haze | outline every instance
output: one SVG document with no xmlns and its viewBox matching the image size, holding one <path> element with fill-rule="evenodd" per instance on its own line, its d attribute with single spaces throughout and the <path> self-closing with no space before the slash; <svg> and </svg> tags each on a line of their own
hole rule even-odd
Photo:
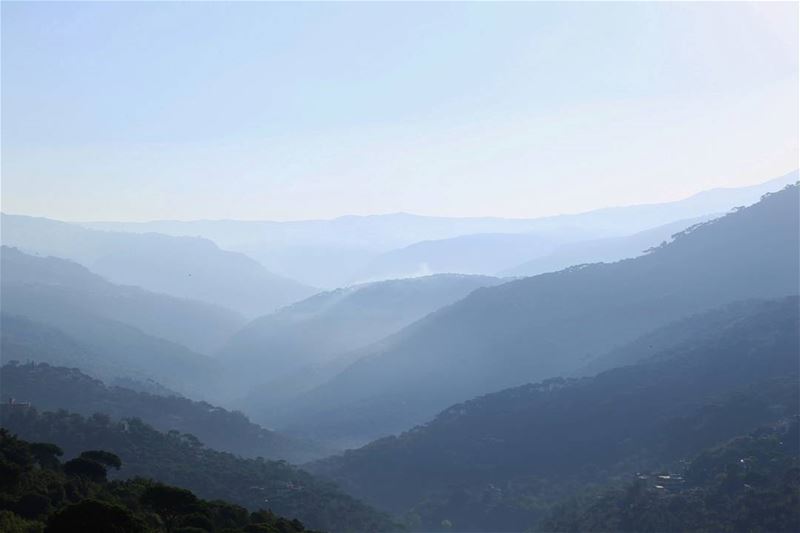
<svg viewBox="0 0 800 533">
<path fill-rule="evenodd" d="M 2 194 L 0 218 L 0 531 L 11 533 L 797 533 L 800 529 L 800 144 L 798 3 L 469 2 L 2 2 Z"/>
<path fill-rule="evenodd" d="M 712 187 L 751 185 L 796 168 L 798 131 L 797 3 L 627 4 L 510 3 L 504 4 L 58 3 L 2 3 L 2 159 L 3 211 L 73 220 L 228 219 L 292 220 L 400 212 L 442 216 L 532 217 L 611 206 L 676 200 Z"/>
</svg>

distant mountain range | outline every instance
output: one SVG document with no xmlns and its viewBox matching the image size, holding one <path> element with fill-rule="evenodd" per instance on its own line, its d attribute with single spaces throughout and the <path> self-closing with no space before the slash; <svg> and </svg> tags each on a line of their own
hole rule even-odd
<svg viewBox="0 0 800 533">
<path fill-rule="evenodd" d="M 753 205 L 696 227 L 643 256 L 610 264 L 597 264 L 529 278 L 477 290 L 459 302 L 434 313 L 382 342 L 380 346 L 326 383 L 298 399 L 277 427 L 322 439 L 369 439 L 395 432 L 421 422 L 449 404 L 476 395 L 576 370 L 606 352 L 671 321 L 738 300 L 798 294 L 800 214 L 798 210 L 798 186 L 791 186 Z"/>
<path fill-rule="evenodd" d="M 564 236 L 555 240 L 552 236 L 544 237 L 537 234 L 481 233 L 440 240 L 424 241 L 378 255 L 361 271 L 355 277 L 366 281 L 396 278 L 414 277 L 439 273 L 451 272 L 481 275 L 491 275 L 522 262 L 552 252 L 564 241 L 585 239 L 585 234 L 579 233 L 570 237 Z"/>
<path fill-rule="evenodd" d="M 798 179 L 799 172 L 795 171 L 759 185 L 705 191 L 683 200 L 668 203 L 605 208 L 584 213 L 529 219 L 477 218 L 452 218 L 421 216 L 403 213 L 371 216 L 347 216 L 334 219 L 286 222 L 221 220 L 175 221 L 156 221 L 140 223 L 112 222 L 86 222 L 84 226 L 97 229 L 142 233 L 153 232 L 177 236 L 201 236 L 213 241 L 222 248 L 246 253 L 273 271 L 312 286 L 334 288 L 382 276 L 395 277 L 399 274 L 430 274 L 442 272 L 494 274 L 540 256 L 548 249 L 541 246 L 545 241 L 557 245 L 571 242 L 629 235 L 674 222 L 718 213 L 723 214 L 735 207 L 753 204 L 766 192 L 774 192 Z M 392 265 L 383 254 L 426 241 L 442 241 L 474 234 L 527 234 L 533 234 L 529 241 L 523 238 L 513 248 L 502 240 L 496 245 L 490 240 L 472 243 L 481 253 L 464 249 L 462 261 L 443 262 L 441 270 L 434 269 L 457 243 L 428 244 L 401 254 L 399 265 Z M 508 256 L 510 262 L 498 261 L 496 271 L 483 270 L 495 249 Z M 530 248 L 527 258 L 518 247 Z"/>
<path fill-rule="evenodd" d="M 141 234 L 92 230 L 75 225 L 48 219 L 2 214 L 2 243 L 32 254 L 57 257 L 74 260 L 114 283 L 138 286 L 151 291 L 202 301 L 225 307 L 247 316 L 258 316 L 313 294 L 316 290 L 284 277 L 273 274 L 256 261 L 242 254 L 223 250 L 207 239 L 191 237 L 175 237 L 152 233 Z"/>
</svg>

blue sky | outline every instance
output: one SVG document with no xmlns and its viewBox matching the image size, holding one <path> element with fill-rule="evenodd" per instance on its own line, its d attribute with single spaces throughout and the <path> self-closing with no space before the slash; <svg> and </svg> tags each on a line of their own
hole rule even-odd
<svg viewBox="0 0 800 533">
<path fill-rule="evenodd" d="M 574 3 L 343 3 L 2 3 L 2 210 L 72 220 L 180 218 L 300 219 L 403 211 L 434 215 L 527 217 L 580 211 L 603 206 L 676 199 L 709 187 L 757 183 L 795 169 L 798 161 L 798 4 Z"/>
</svg>

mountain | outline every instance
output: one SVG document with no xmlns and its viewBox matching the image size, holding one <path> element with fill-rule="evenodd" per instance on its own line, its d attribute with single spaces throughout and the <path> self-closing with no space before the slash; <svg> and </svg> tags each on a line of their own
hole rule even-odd
<svg viewBox="0 0 800 533">
<path fill-rule="evenodd" d="M 80 368 L 92 375 L 109 379 L 126 374 L 129 368 L 99 355 L 58 329 L 23 317 L 1 313 L 0 318 L 0 352 L 3 362 L 16 361 L 44 362 L 55 365 Z"/>
<path fill-rule="evenodd" d="M 793 297 L 778 300 L 741 304 L 733 314 L 730 308 L 697 317 L 698 326 L 677 345 L 647 357 L 638 364 L 610 370 L 591 378 L 573 379 L 556 378 L 493 393 L 447 408 L 431 421 L 398 436 L 384 438 L 359 449 L 308 465 L 312 472 L 331 479 L 356 496 L 384 509 L 408 514 L 415 530 L 438 531 L 442 520 L 448 520 L 458 531 L 523 531 L 533 526 L 558 502 L 595 484 L 605 484 L 640 472 L 679 469 L 681 461 L 736 436 L 798 414 L 800 402 L 800 299 Z"/>
<path fill-rule="evenodd" d="M 109 222 L 83 223 L 88 228 L 140 233 L 155 232 L 177 236 L 201 236 L 213 241 L 222 248 L 243 252 L 256 259 L 274 272 L 297 279 L 309 285 L 330 288 L 340 287 L 356 280 L 369 279 L 363 272 L 378 255 L 425 241 L 435 241 L 476 234 L 507 234 L 532 233 L 558 241 L 563 235 L 582 234 L 586 240 L 628 235 L 677 221 L 718 213 L 724 213 L 735 207 L 753 204 L 765 193 L 776 191 L 798 179 L 799 174 L 795 171 L 758 185 L 705 191 L 685 199 L 668 203 L 605 208 L 584 213 L 529 219 L 428 217 L 403 213 L 366 216 L 344 216 L 336 219 L 280 222 L 270 221 L 205 220 L 189 221 L 154 221 L 141 223 Z M 516 264 L 535 257 L 535 253 L 518 260 Z M 512 268 L 513 263 L 501 268 Z"/>
<path fill-rule="evenodd" d="M 149 293 L 137 288 L 115 286 L 95 276 L 79 265 L 61 259 L 32 257 L 4 246 L 0 259 L 3 274 L 0 289 L 3 309 L 0 335 L 3 361 L 15 360 L 75 364 L 99 377 L 112 378 L 132 378 L 140 382 L 154 381 L 181 393 L 207 398 L 214 394 L 212 386 L 219 365 L 209 357 L 172 341 L 146 333 L 142 328 L 165 332 L 172 336 L 193 334 L 193 328 L 207 327 L 213 333 L 213 328 L 220 329 L 214 319 L 218 310 L 206 311 L 206 305 Z M 198 338 L 203 339 L 203 333 L 197 332 Z M 163 330 L 172 325 L 173 331 Z"/>
<path fill-rule="evenodd" d="M 230 339 L 216 356 L 227 368 L 226 380 L 236 383 L 236 388 L 246 390 L 251 386 L 256 386 L 245 398 L 242 408 L 246 408 L 260 421 L 269 422 L 268 412 L 336 373 L 360 355 L 359 351 L 438 309 L 459 300 L 477 288 L 499 284 L 500 280 L 492 277 L 457 275 L 437 275 L 411 279 L 385 281 L 349 287 L 319 294 L 269 315 L 254 320 Z"/>
<path fill-rule="evenodd" d="M 421 422 L 448 405 L 476 395 L 574 371 L 596 357 L 674 320 L 738 300 L 779 297 L 798 294 L 799 240 L 798 185 L 764 197 L 759 203 L 696 227 L 643 256 L 614 263 L 578 267 L 479 289 L 455 304 L 434 313 L 390 337 L 370 355 L 362 358 L 331 380 L 295 401 L 294 409 L 276 427 L 318 439 L 369 439 L 399 431 Z"/>
<path fill-rule="evenodd" d="M 430 217 L 399 213 L 385 215 L 340 217 L 332 220 L 319 220 L 288 222 L 256 221 L 157 221 L 142 223 L 120 223 L 110 222 L 86 223 L 86 227 L 138 233 L 152 231 L 172 235 L 201 235 L 212 240 L 221 247 L 246 253 L 274 271 L 314 286 L 335 288 L 371 280 L 364 270 L 384 253 L 422 241 L 448 239 L 466 235 L 488 233 L 524 233 L 531 230 L 531 221 L 526 219 Z M 581 231 L 587 238 L 602 236 L 606 234 L 587 228 Z M 390 279 L 398 276 L 381 274 L 380 279 Z M 547 229 L 555 233 L 560 232 L 560 227 Z"/>
<path fill-rule="evenodd" d="M 567 502 L 557 508 L 537 530 L 551 532 L 596 532 L 613 531 L 624 532 L 657 531 L 738 531 L 795 532 L 800 521 L 800 478 L 797 474 L 800 469 L 800 428 L 796 419 L 758 429 L 750 434 L 737 437 L 724 444 L 704 451 L 688 463 L 678 476 L 663 473 L 641 474 L 622 487 L 612 486 L 580 501 Z"/>
<path fill-rule="evenodd" d="M 209 449 L 193 435 L 176 432 L 162 433 L 136 418 L 114 421 L 100 413 L 87 417 L 66 411 L 42 412 L 34 407 L 16 404 L 0 406 L 0 421 L 7 430 L 28 441 L 52 443 L 61 448 L 67 457 L 74 457 L 86 450 L 103 450 L 115 454 L 121 461 L 119 472 L 109 472 L 115 478 L 135 481 L 141 477 L 187 489 L 208 500 L 225 500 L 254 511 L 267 507 L 279 515 L 296 517 L 309 527 L 334 533 L 371 531 L 380 532 L 397 530 L 395 524 L 384 514 L 344 493 L 333 484 L 320 480 L 301 469 L 282 461 L 240 458 L 232 454 Z M 271 531 L 261 528 L 247 531 Z"/>
<path fill-rule="evenodd" d="M 163 339 L 147 335 L 132 326 L 93 315 L 79 308 L 49 297 L 45 291 L 32 291 L 20 286 L 1 284 L 0 291 L 4 309 L 17 314 L 3 313 L 0 317 L 0 345 L 2 349 L 2 361 L 39 362 L 76 366 L 95 377 L 111 382 L 124 382 L 130 387 L 160 393 L 166 387 L 169 391 L 198 398 L 216 398 L 214 375 L 219 374 L 219 364 L 209 357 Z"/>
<path fill-rule="evenodd" d="M 253 424 L 242 413 L 229 411 L 205 402 L 193 401 L 183 397 L 155 395 L 116 386 L 107 386 L 101 381 L 90 377 L 77 369 L 30 363 L 26 364 L 7 364 L 0 368 L 0 399 L 5 402 L 12 398 L 31 400 L 40 408 L 50 410 L 62 409 L 88 416 L 100 411 L 114 418 L 139 418 L 162 431 L 178 430 L 182 433 L 191 433 L 212 448 L 247 457 L 261 457 L 286 460 L 297 463 L 320 457 L 325 453 L 309 443 L 286 437 Z"/>
<path fill-rule="evenodd" d="M 0 313 L 0 352 L 3 362 L 17 361 L 46 363 L 54 365 L 81 369 L 91 376 L 103 379 L 108 383 L 141 392 L 163 396 L 179 396 L 179 394 L 148 378 L 143 376 L 128 363 L 101 356 L 56 328 L 32 321 L 23 317 Z"/>
<path fill-rule="evenodd" d="M 189 491 L 142 478 L 121 482 L 108 480 L 109 469 L 123 467 L 118 456 L 103 450 L 85 450 L 77 457 L 61 464 L 62 450 L 53 443 L 27 442 L 16 437 L 4 429 L 0 429 L 0 462 L 4 475 L 0 490 L 0 529 L 6 532 L 32 532 L 69 533 L 81 531 L 105 531 L 117 533 L 184 531 L 225 531 L 229 533 L 246 533 L 256 531 L 270 531 L 288 533 L 310 532 L 296 519 L 286 519 L 264 509 L 251 513 L 237 505 L 221 501 L 204 501 Z"/>
<path fill-rule="evenodd" d="M 2 243 L 27 252 L 70 259 L 83 265 L 114 283 L 138 286 L 148 290 L 210 303 L 225 307 L 247 316 L 258 316 L 313 294 L 316 290 L 289 279 L 271 273 L 256 261 L 240 253 L 223 250 L 209 240 L 193 237 L 176 237 L 152 233 L 140 234 L 90 230 L 77 225 L 46 219 L 2 214 Z"/>
<path fill-rule="evenodd" d="M 669 240 L 671 236 L 691 226 L 715 218 L 710 215 L 674 222 L 627 236 L 586 240 L 586 231 L 563 228 L 559 231 L 525 234 L 476 234 L 435 241 L 425 241 L 379 255 L 359 275 L 361 279 L 384 279 L 392 277 L 411 277 L 427 273 L 449 272 L 494 275 L 498 273 L 512 277 L 536 275 L 541 273 L 557 271 L 575 265 L 599 262 L 612 262 L 640 255 L 646 250 Z"/>
<path fill-rule="evenodd" d="M 438 275 L 410 279 L 385 281 L 354 286 L 321 293 L 251 322 L 230 338 L 218 352 L 218 357 L 229 363 L 249 367 L 248 372 L 252 372 L 252 365 L 267 367 L 275 377 L 309 365 L 324 363 L 342 354 L 367 345 L 397 331 L 441 307 L 448 305 L 464 297 L 475 289 L 500 283 L 500 279 L 483 276 L 450 275 Z"/>
<path fill-rule="evenodd" d="M 529 256 L 526 261 L 513 267 L 498 272 L 505 276 L 516 277 L 532 276 L 544 273 L 560 271 L 572 266 L 602 262 L 609 263 L 641 255 L 650 249 L 670 240 L 672 236 L 685 230 L 694 225 L 708 221 L 717 216 L 708 215 L 690 219 L 677 221 L 633 234 L 624 236 L 562 244 L 550 252 L 535 258 Z"/>
<path fill-rule="evenodd" d="M 4 292 L 22 295 L 28 292 L 34 292 L 41 298 L 52 299 L 54 305 L 77 307 L 86 312 L 133 326 L 148 334 L 184 345 L 196 351 L 209 353 L 216 349 L 232 334 L 245 324 L 243 317 L 227 309 L 202 302 L 173 297 L 144 290 L 137 287 L 116 285 L 91 272 L 77 263 L 53 257 L 39 257 L 26 254 L 16 249 L 3 246 L 0 250 L 0 263 Z M 16 299 L 4 303 L 4 312 L 14 312 L 20 302 Z"/>
<path fill-rule="evenodd" d="M 608 370 L 637 363 L 658 353 L 669 353 L 677 347 L 701 336 L 706 332 L 732 326 L 738 322 L 745 323 L 753 318 L 768 312 L 775 305 L 772 300 L 753 300 L 739 301 L 680 319 L 672 323 L 645 334 L 626 345 L 612 350 L 599 356 L 577 370 L 575 374 L 579 376 L 593 375 Z"/>
<path fill-rule="evenodd" d="M 414 277 L 440 273 L 453 273 L 490 275 L 530 258 L 550 252 L 556 245 L 551 237 L 534 234 L 501 234 L 487 233 L 461 236 L 447 239 L 419 242 L 406 247 L 381 254 L 370 262 L 355 278 L 362 280 L 373 280 Z"/>
</svg>

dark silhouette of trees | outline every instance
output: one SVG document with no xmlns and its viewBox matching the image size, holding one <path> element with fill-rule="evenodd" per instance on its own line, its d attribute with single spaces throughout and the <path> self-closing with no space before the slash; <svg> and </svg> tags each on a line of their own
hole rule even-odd
<svg viewBox="0 0 800 533">
<path fill-rule="evenodd" d="M 81 477 L 97 483 L 105 481 L 107 477 L 107 471 L 105 466 L 94 460 L 79 457 L 68 461 L 64 464 L 64 471 L 67 475 L 72 476 Z"/>
<path fill-rule="evenodd" d="M 80 457 L 86 459 L 95 461 L 107 467 L 112 467 L 118 470 L 121 468 L 122 464 L 121 460 L 117 455 L 103 450 L 93 450 L 80 453 Z"/>
<path fill-rule="evenodd" d="M 189 510 L 197 501 L 197 497 L 191 492 L 187 490 L 159 484 L 150 487 L 146 489 L 141 498 L 142 503 L 157 513 L 162 519 L 168 531 L 173 531 L 175 526 L 177 517 Z"/>
<path fill-rule="evenodd" d="M 53 515 L 48 523 L 44 533 L 74 533 L 80 531 L 103 533 L 137 533 L 144 530 L 144 525 L 127 509 L 121 506 L 92 499 L 87 499 L 68 506 Z"/>
<path fill-rule="evenodd" d="M 201 500 L 190 491 L 141 478 L 110 482 L 105 479 L 105 467 L 121 467 L 119 456 L 102 450 L 88 451 L 62 465 L 58 460 L 60 448 L 46 443 L 29 443 L 19 439 L 0 427 L 0 467 L 13 477 L 3 478 L 0 487 L 0 530 L 4 533 L 138 533 L 237 533 L 254 532 L 277 533 L 300 533 L 306 531 L 301 522 L 284 518 L 264 509 L 250 514 L 245 508 L 222 501 Z"/>
</svg>

